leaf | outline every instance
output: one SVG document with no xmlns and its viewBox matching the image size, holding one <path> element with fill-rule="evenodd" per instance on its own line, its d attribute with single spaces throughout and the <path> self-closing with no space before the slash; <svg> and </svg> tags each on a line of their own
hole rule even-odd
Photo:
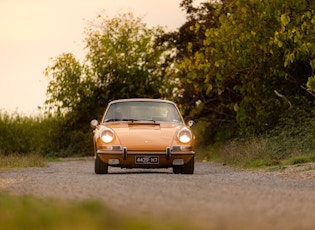
<svg viewBox="0 0 315 230">
<path fill-rule="evenodd" d="M 281 48 L 283 46 L 283 42 L 279 40 L 278 39 L 277 45 Z"/>
<path fill-rule="evenodd" d="M 282 14 L 281 17 L 281 21 L 283 26 L 284 26 L 288 25 L 290 21 L 290 17 L 288 15 L 284 14 Z"/>
<path fill-rule="evenodd" d="M 315 77 L 313 76 L 314 77 L 309 77 L 306 85 L 308 90 L 315 92 Z"/>
<path fill-rule="evenodd" d="M 206 91 L 206 95 L 210 95 L 208 94 L 212 91 L 213 87 L 212 84 L 209 84 Z"/>
</svg>

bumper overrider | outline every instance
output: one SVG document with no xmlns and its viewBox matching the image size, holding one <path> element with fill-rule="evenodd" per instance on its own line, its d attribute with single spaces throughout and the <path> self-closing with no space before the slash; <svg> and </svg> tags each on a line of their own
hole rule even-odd
<svg viewBox="0 0 315 230">
<path fill-rule="evenodd" d="M 165 151 L 130 151 L 125 147 L 118 145 L 114 145 L 112 146 L 101 146 L 96 152 L 97 156 L 105 163 L 111 166 L 124 167 L 128 168 L 139 167 L 146 168 L 155 167 L 153 168 L 162 167 L 160 168 L 167 167 L 178 166 L 187 164 L 194 156 L 195 152 L 192 150 L 192 146 L 176 146 L 166 147 Z"/>
</svg>

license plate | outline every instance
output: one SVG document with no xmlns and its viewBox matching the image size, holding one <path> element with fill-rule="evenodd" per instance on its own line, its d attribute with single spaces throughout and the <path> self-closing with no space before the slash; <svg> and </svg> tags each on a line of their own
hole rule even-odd
<svg viewBox="0 0 315 230">
<path fill-rule="evenodd" d="M 135 163 L 138 164 L 159 164 L 159 156 L 136 156 L 135 159 Z"/>
</svg>

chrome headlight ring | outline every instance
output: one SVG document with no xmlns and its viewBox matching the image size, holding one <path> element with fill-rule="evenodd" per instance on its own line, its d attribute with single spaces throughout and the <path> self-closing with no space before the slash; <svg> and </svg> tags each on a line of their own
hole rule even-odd
<svg viewBox="0 0 315 230">
<path fill-rule="evenodd" d="M 105 143 L 109 143 L 113 141 L 115 137 L 114 131 L 112 129 L 108 128 L 103 128 L 100 132 L 100 139 Z"/>
<path fill-rule="evenodd" d="M 178 133 L 177 136 L 180 142 L 184 143 L 184 144 L 188 143 L 192 140 L 193 136 L 191 131 L 190 130 L 186 128 L 182 128 Z"/>
</svg>

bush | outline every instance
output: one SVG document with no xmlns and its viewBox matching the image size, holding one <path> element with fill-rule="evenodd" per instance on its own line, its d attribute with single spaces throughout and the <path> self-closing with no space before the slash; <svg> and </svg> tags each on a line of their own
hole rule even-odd
<svg viewBox="0 0 315 230">
<path fill-rule="evenodd" d="M 9 114 L 9 113 L 0 111 L 0 155 L 8 155 L 13 153 L 23 155 L 28 155 L 31 153 L 37 153 L 43 156 L 56 157 L 66 157 L 75 155 L 80 156 L 93 155 L 92 140 L 92 133 L 88 126 L 88 123 L 80 129 L 73 129 L 67 125 L 68 124 L 61 119 L 53 116 L 24 116 L 17 113 Z"/>
<path fill-rule="evenodd" d="M 42 120 L 38 117 L 34 118 L 26 116 L 22 116 L 17 113 L 9 114 L 1 111 L 0 116 L 0 134 L 1 132 L 0 141 L 0 153 L 4 154 L 13 153 L 25 153 L 37 151 L 38 145 L 33 142 L 39 142 L 40 135 L 39 130 L 39 126 Z"/>
<path fill-rule="evenodd" d="M 212 150 L 213 154 L 212 158 L 216 157 L 220 161 L 225 164 L 236 165 L 246 167 L 257 167 L 286 164 L 296 164 L 315 161 L 315 141 L 314 137 L 315 133 L 315 109 L 311 108 L 296 108 L 281 116 L 275 128 L 259 136 L 243 139 L 238 138 L 232 141 L 231 140 L 224 143 L 217 144 L 214 151 Z"/>
</svg>

